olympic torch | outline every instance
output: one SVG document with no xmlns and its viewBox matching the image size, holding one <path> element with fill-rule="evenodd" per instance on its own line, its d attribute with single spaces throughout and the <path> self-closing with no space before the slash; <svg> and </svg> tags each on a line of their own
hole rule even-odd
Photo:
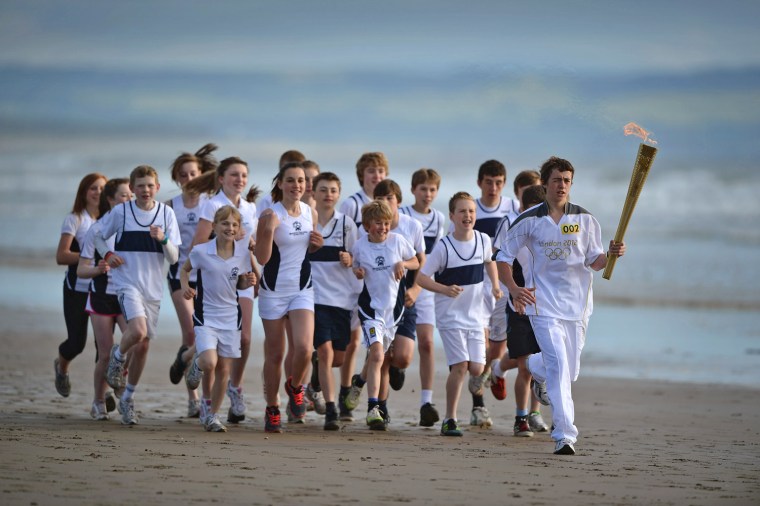
<svg viewBox="0 0 760 506">
<path fill-rule="evenodd" d="M 652 165 L 657 152 L 657 148 L 641 142 L 638 152 L 618 226 L 614 239 L 616 243 L 623 241 L 626 230 Z M 650 138 L 648 132 L 634 123 L 630 123 L 624 126 L 625 135 L 629 135 L 633 134 L 641 137 L 646 141 L 657 143 Z M 609 256 L 603 275 L 604 279 L 610 280 L 618 256 Z"/>
</svg>

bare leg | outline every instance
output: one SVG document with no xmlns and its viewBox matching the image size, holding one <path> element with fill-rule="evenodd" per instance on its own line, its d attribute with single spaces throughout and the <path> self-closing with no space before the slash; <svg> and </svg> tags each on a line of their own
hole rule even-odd
<svg viewBox="0 0 760 506">
<path fill-rule="evenodd" d="M 334 354 L 331 342 L 325 342 L 317 349 L 319 364 L 319 379 L 325 402 L 335 402 L 335 390 L 333 372 L 332 370 Z"/>
<path fill-rule="evenodd" d="M 420 360 L 420 377 L 422 390 L 433 390 L 435 364 L 433 334 L 433 326 L 429 324 L 421 324 L 417 326 L 417 341 Z"/>
<path fill-rule="evenodd" d="M 447 379 L 446 386 L 446 412 L 445 419 L 457 419 L 457 415 L 458 403 L 462 386 L 466 376 L 468 362 L 461 362 L 450 366 L 450 372 Z"/>
<path fill-rule="evenodd" d="M 193 301 L 185 299 L 181 290 L 175 290 L 171 295 L 180 326 L 182 340 L 182 344 L 190 348 L 194 347 L 195 337 L 192 317 L 193 311 Z M 188 388 L 188 400 L 197 400 L 198 396 L 197 391 Z M 194 355 L 190 354 L 188 360 Z M 183 356 L 184 359 L 187 352 Z"/>
<path fill-rule="evenodd" d="M 279 406 L 278 395 L 282 371 L 282 362 L 284 357 L 286 341 L 284 333 L 284 322 L 282 319 L 276 320 L 268 320 L 262 319 L 265 336 L 264 341 L 264 356 L 263 375 L 265 390 L 266 406 Z"/>
<path fill-rule="evenodd" d="M 232 365 L 230 373 L 230 381 L 233 386 L 238 387 L 242 386 L 245 369 L 250 352 L 252 333 L 253 300 L 245 297 L 240 297 L 239 300 L 242 316 L 241 343 L 241 357 L 232 360 Z"/>
<path fill-rule="evenodd" d="M 304 309 L 294 310 L 289 312 L 289 318 L 292 336 L 292 349 L 293 353 L 291 370 L 292 384 L 296 386 L 303 383 L 306 377 L 309 368 L 313 346 L 314 322 L 314 312 Z"/>
</svg>

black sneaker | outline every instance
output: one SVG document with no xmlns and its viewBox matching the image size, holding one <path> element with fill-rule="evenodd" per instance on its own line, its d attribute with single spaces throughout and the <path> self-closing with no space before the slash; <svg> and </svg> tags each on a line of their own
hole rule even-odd
<svg viewBox="0 0 760 506">
<path fill-rule="evenodd" d="M 333 410 L 332 411 L 328 410 L 325 415 L 324 430 L 335 431 L 340 429 L 340 425 L 338 419 L 338 415 L 337 411 Z"/>
<path fill-rule="evenodd" d="M 280 410 L 276 407 L 272 408 L 268 407 L 265 410 L 265 432 L 270 433 L 282 433 L 281 420 Z"/>
<path fill-rule="evenodd" d="M 450 436 L 459 437 L 463 436 L 463 432 L 460 430 L 456 421 L 452 419 L 449 419 L 442 422 L 441 433 L 444 436 Z"/>
<path fill-rule="evenodd" d="M 172 384 L 179 384 L 183 376 L 185 369 L 187 365 L 182 359 L 182 354 L 189 349 L 186 345 L 182 345 L 179 349 L 174 362 L 170 367 L 169 376 Z"/>
<path fill-rule="evenodd" d="M 405 369 L 400 369 L 390 365 L 389 372 L 389 383 L 392 388 L 397 391 L 403 387 L 405 380 Z"/>
<path fill-rule="evenodd" d="M 432 427 L 440 419 L 439 414 L 434 405 L 430 403 L 426 403 L 420 407 L 420 420 L 419 425 L 425 427 Z"/>
<path fill-rule="evenodd" d="M 354 421 L 352 410 L 348 409 L 345 404 L 345 396 L 339 395 L 338 401 L 339 417 L 340 421 Z"/>
<path fill-rule="evenodd" d="M 66 397 L 70 395 L 71 386 L 70 384 L 69 375 L 65 373 L 61 373 L 59 369 L 59 360 L 57 357 L 54 361 L 55 381 L 55 387 L 57 391 L 61 396 Z"/>
<path fill-rule="evenodd" d="M 289 399 L 287 406 L 288 415 L 293 417 L 294 421 L 304 420 L 306 411 L 306 404 L 304 400 L 304 393 L 302 385 L 295 387 L 292 386 L 292 377 L 289 377 L 285 383 L 285 389 Z"/>
</svg>

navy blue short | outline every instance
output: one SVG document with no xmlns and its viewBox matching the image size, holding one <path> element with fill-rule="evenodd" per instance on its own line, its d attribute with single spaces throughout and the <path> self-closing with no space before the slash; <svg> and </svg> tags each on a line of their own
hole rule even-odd
<svg viewBox="0 0 760 506">
<path fill-rule="evenodd" d="M 407 307 L 404 308 L 404 312 L 402 316 L 396 331 L 396 335 L 399 335 L 407 337 L 413 340 L 416 340 L 416 326 L 417 316 L 416 305 L 413 305 L 411 308 Z"/>
<path fill-rule="evenodd" d="M 528 316 L 514 312 L 508 304 L 507 309 L 507 345 L 509 358 L 514 359 L 540 352 L 540 348 L 537 342 Z"/>
<path fill-rule="evenodd" d="M 327 342 L 331 342 L 332 346 L 335 351 L 345 351 L 350 341 L 351 333 L 351 311 L 337 307 L 318 304 L 314 304 L 314 336 L 313 340 L 315 349 Z"/>
<path fill-rule="evenodd" d="M 110 316 L 114 317 L 122 314 L 121 306 L 120 306 L 116 295 L 94 292 L 89 292 L 89 305 L 88 309 L 90 313 L 105 316 Z"/>
<path fill-rule="evenodd" d="M 179 279 L 175 279 L 168 276 L 167 277 L 168 284 L 169 288 L 171 294 L 172 293 L 181 289 L 181 284 Z M 192 281 L 189 283 L 191 288 L 196 289 L 197 283 Z"/>
</svg>

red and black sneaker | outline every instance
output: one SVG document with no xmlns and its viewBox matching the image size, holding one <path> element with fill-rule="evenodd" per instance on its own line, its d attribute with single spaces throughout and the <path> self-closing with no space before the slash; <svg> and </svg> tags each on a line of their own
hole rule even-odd
<svg viewBox="0 0 760 506">
<path fill-rule="evenodd" d="M 304 394 L 302 384 L 295 387 L 292 386 L 292 376 L 285 383 L 285 389 L 288 395 L 289 399 L 287 406 L 288 413 L 294 420 L 301 420 L 305 418 L 306 410 L 306 404 L 304 400 Z"/>
<path fill-rule="evenodd" d="M 514 436 L 521 437 L 532 437 L 534 434 L 529 425 L 527 417 L 516 416 L 515 420 L 514 429 L 513 427 Z"/>
<path fill-rule="evenodd" d="M 270 433 L 282 433 L 281 421 L 281 417 L 280 413 L 279 408 L 275 407 L 267 407 L 265 411 L 265 432 Z"/>
</svg>

